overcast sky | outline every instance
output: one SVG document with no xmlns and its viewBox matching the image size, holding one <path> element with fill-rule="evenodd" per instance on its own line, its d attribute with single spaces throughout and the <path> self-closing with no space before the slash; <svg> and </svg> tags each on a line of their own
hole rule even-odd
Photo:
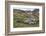
<svg viewBox="0 0 46 36">
<path fill-rule="evenodd" d="M 29 11 L 27 10 L 33 11 L 35 9 L 39 9 L 40 7 L 41 6 L 37 6 L 27 5 L 13 5 L 14 9 L 18 9 L 26 11 Z"/>
<path fill-rule="evenodd" d="M 32 11 L 35 9 L 33 8 L 15 8 L 18 9 L 26 11 L 30 11 L 28 10 Z"/>
</svg>

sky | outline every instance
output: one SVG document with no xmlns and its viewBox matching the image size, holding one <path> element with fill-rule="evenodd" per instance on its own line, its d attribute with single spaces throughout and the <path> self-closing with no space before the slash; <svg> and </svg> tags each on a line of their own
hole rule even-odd
<svg viewBox="0 0 46 36">
<path fill-rule="evenodd" d="M 30 11 L 28 10 L 32 11 L 36 8 L 15 8 L 18 9 L 26 11 Z"/>
<path fill-rule="evenodd" d="M 39 9 L 40 7 L 41 6 L 37 6 L 27 5 L 11 5 L 15 8 L 13 9 L 18 9 L 26 11 L 30 11 L 28 10 L 33 11 L 35 9 Z"/>
</svg>

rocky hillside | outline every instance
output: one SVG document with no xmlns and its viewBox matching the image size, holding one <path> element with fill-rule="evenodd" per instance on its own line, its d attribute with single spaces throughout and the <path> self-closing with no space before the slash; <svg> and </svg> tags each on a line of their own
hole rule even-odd
<svg viewBox="0 0 46 36">
<path fill-rule="evenodd" d="M 14 25 L 15 23 L 15 22 L 23 24 L 35 24 L 39 23 L 39 9 L 35 9 L 32 11 L 30 10 L 26 11 L 18 9 L 14 9 Z"/>
</svg>

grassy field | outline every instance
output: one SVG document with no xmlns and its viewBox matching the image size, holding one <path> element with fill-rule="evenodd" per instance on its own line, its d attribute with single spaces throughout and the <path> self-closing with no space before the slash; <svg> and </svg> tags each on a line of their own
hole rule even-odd
<svg viewBox="0 0 46 36">
<path fill-rule="evenodd" d="M 13 16 L 13 24 L 14 28 L 19 27 L 38 27 L 39 25 L 39 17 L 37 15 L 33 14 L 21 13 L 14 13 Z M 27 18 L 31 17 L 35 19 L 35 21 L 33 20 L 32 19 L 33 23 L 29 24 L 29 22 L 23 22 L 28 19 Z"/>
</svg>

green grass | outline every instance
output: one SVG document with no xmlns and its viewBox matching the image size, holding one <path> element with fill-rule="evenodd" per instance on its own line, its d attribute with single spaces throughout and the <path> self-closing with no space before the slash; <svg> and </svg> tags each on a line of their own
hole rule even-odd
<svg viewBox="0 0 46 36">
<path fill-rule="evenodd" d="M 36 23 L 31 24 L 27 23 L 24 23 L 24 22 L 28 17 L 29 15 L 21 13 L 16 13 L 12 16 L 14 17 L 13 20 L 13 24 L 14 28 L 19 27 L 38 27 L 39 25 L 39 20 L 35 21 Z M 36 16 L 34 17 L 38 19 Z"/>
</svg>

